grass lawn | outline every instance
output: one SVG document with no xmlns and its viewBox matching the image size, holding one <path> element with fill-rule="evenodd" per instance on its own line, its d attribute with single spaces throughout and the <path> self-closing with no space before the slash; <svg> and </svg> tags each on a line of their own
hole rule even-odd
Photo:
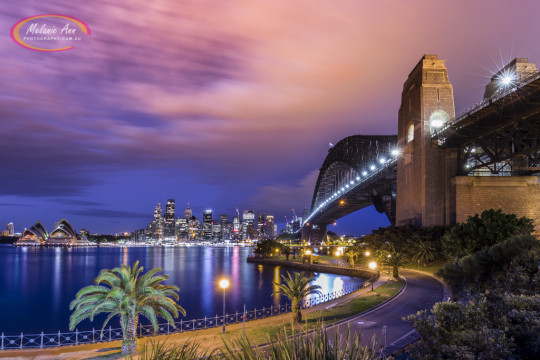
<svg viewBox="0 0 540 360">
<path fill-rule="evenodd" d="M 431 263 L 426 266 L 422 265 L 418 266 L 419 265 L 415 262 L 408 263 L 405 267 L 407 269 L 418 270 L 434 274 L 440 269 L 447 263 L 447 260 L 440 259 Z"/>
</svg>

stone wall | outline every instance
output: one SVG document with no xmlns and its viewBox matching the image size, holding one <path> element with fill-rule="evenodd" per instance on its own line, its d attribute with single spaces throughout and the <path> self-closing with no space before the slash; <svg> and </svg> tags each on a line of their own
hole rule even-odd
<svg viewBox="0 0 540 360">
<path fill-rule="evenodd" d="M 535 235 L 540 236 L 540 177 L 531 176 L 511 177 L 496 176 L 484 177 L 472 177 L 461 176 L 452 178 L 452 183 L 455 187 L 456 199 L 456 208 L 457 222 L 465 222 L 468 216 L 472 216 L 490 208 L 497 209 L 501 209 L 505 213 L 513 213 L 520 217 L 524 216 L 531 218 L 535 221 Z"/>
</svg>

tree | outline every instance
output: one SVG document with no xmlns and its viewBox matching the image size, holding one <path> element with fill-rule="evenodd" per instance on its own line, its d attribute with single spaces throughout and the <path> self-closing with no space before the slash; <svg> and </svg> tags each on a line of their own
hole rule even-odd
<svg viewBox="0 0 540 360">
<path fill-rule="evenodd" d="M 70 318 L 69 329 L 73 330 L 80 322 L 88 318 L 92 322 L 95 315 L 102 313 L 109 313 L 103 325 L 102 330 L 113 317 L 119 316 L 123 334 L 122 349 L 122 355 L 135 354 L 137 344 L 137 338 L 136 331 L 139 315 L 146 317 L 153 324 L 154 332 L 158 330 L 157 316 L 162 317 L 174 325 L 174 320 L 181 312 L 185 317 L 185 310 L 173 300 L 179 299 L 177 286 L 167 286 L 160 283 L 168 279 L 167 275 L 154 276 L 163 269 L 155 268 L 140 276 L 144 269 L 137 260 L 131 268 L 124 264 L 119 268 L 102 270 L 94 281 L 95 285 L 84 287 L 76 294 L 76 298 L 70 303 L 70 308 L 73 312 Z"/>
<path fill-rule="evenodd" d="M 469 216 L 466 222 L 457 224 L 443 237 L 443 246 L 445 254 L 448 258 L 459 257 L 470 255 L 487 247 L 494 245 L 503 241 L 514 235 L 530 235 L 533 229 L 533 220 L 529 219 L 525 217 L 519 218 L 514 214 L 505 214 L 500 210 L 491 209 L 482 212 L 480 216 L 477 214 L 473 217 Z"/>
<path fill-rule="evenodd" d="M 430 243 L 425 241 L 420 241 L 415 244 L 414 249 L 414 254 L 412 257 L 412 259 L 418 262 L 419 265 L 421 261 L 425 266 L 426 265 L 435 259 L 436 250 L 434 246 Z"/>
<path fill-rule="evenodd" d="M 357 249 L 354 247 L 350 247 L 345 250 L 344 254 L 349 264 L 349 266 L 354 267 L 355 265 L 355 259 L 358 253 Z"/>
<path fill-rule="evenodd" d="M 292 251 L 291 247 L 287 246 L 288 245 L 283 245 L 281 248 L 281 253 L 285 255 L 287 262 L 289 259 L 290 254 L 291 256 Z"/>
<path fill-rule="evenodd" d="M 269 257 L 275 250 L 277 247 L 278 249 L 281 247 L 281 243 L 275 240 L 270 239 L 259 242 L 255 247 L 254 252 L 257 256 L 264 257 Z"/>
<path fill-rule="evenodd" d="M 271 295 L 280 294 L 287 296 L 291 301 L 293 323 L 297 324 L 302 321 L 301 306 L 302 308 L 302 300 L 306 297 L 313 294 L 317 295 L 321 295 L 320 289 L 322 288 L 318 285 L 310 285 L 310 283 L 313 279 L 313 276 L 306 276 L 305 272 L 299 273 L 295 273 L 293 278 L 289 272 L 287 272 L 287 278 L 283 274 L 282 277 L 285 283 L 273 283 L 280 289 Z"/>
<path fill-rule="evenodd" d="M 389 257 L 387 257 L 386 262 L 393 270 L 393 277 L 398 279 L 399 275 L 399 268 L 403 267 L 407 264 L 407 260 L 406 256 L 402 253 L 395 252 L 391 252 Z"/>
<path fill-rule="evenodd" d="M 526 291 L 533 293 L 540 290 L 539 279 L 538 260 L 540 256 L 540 242 L 532 236 L 519 235 L 470 255 L 447 264 L 437 273 L 451 289 L 454 296 L 458 297 L 472 293 L 478 293 L 487 290 L 500 290 L 506 292 L 517 292 L 522 293 Z"/>
</svg>

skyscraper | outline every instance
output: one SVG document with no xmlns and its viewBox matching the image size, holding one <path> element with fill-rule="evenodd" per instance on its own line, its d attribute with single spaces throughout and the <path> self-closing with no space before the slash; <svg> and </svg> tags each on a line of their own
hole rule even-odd
<svg viewBox="0 0 540 360">
<path fill-rule="evenodd" d="M 189 205 L 189 202 L 188 205 L 184 212 L 184 218 L 189 221 L 191 220 L 192 216 L 192 211 Z"/>
<path fill-rule="evenodd" d="M 153 220 L 148 227 L 148 232 L 150 233 L 150 237 L 155 240 L 159 240 L 163 239 L 163 228 L 164 224 L 162 212 L 163 212 L 162 207 L 160 203 L 157 203 L 159 204 L 155 207 L 154 214 L 154 218 Z"/>
<path fill-rule="evenodd" d="M 6 229 L 8 233 L 8 236 L 13 236 L 14 234 L 14 225 L 11 221 L 9 224 L 8 222 Z"/>
<path fill-rule="evenodd" d="M 245 210 L 243 211 L 242 232 L 242 239 L 245 240 L 249 238 L 252 239 L 254 234 L 253 235 L 254 224 L 255 214 L 253 210 Z"/>
<path fill-rule="evenodd" d="M 212 240 L 212 226 L 213 222 L 212 217 L 212 210 L 205 210 L 203 214 L 203 228 L 204 238 L 207 242 Z"/>
<path fill-rule="evenodd" d="M 264 213 L 258 213 L 257 218 L 257 236 L 259 239 L 263 239 L 264 237 L 264 227 L 266 218 L 266 214 Z"/>
<path fill-rule="evenodd" d="M 164 237 L 168 240 L 176 240 L 176 235 L 175 212 L 175 199 L 168 199 L 166 204 L 166 208 L 164 226 Z"/>
<path fill-rule="evenodd" d="M 274 216 L 272 215 L 267 215 L 265 220 L 265 224 L 263 228 L 264 238 L 268 239 L 272 239 L 276 236 L 274 228 Z"/>
</svg>

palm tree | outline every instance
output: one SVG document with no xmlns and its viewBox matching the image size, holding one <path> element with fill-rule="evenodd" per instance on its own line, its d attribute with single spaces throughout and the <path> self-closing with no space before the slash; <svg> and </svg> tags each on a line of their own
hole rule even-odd
<svg viewBox="0 0 540 360">
<path fill-rule="evenodd" d="M 417 261 L 419 266 L 421 261 L 425 265 L 435 259 L 436 250 L 434 246 L 430 243 L 425 241 L 420 241 L 422 242 L 417 242 L 414 246 L 414 251 L 413 260 Z"/>
<path fill-rule="evenodd" d="M 321 295 L 320 291 L 321 287 L 318 285 L 309 285 L 313 278 L 313 276 L 306 276 L 305 272 L 299 273 L 295 273 L 293 278 L 289 272 L 287 272 L 287 277 L 282 275 L 285 284 L 279 283 L 274 283 L 280 290 L 271 295 L 282 294 L 288 297 L 291 301 L 293 323 L 297 324 L 302 321 L 302 316 L 301 312 L 302 300 L 307 296 L 314 294 Z"/>
<path fill-rule="evenodd" d="M 392 267 L 393 271 L 393 277 L 398 279 L 399 275 L 399 268 L 405 266 L 407 262 L 407 259 L 403 253 L 391 252 L 393 253 L 390 253 L 386 260 L 387 264 Z"/>
<path fill-rule="evenodd" d="M 157 316 L 162 317 L 174 325 L 174 320 L 181 312 L 185 317 L 186 311 L 174 301 L 179 299 L 177 286 L 167 286 L 159 283 L 168 279 L 167 275 L 153 276 L 163 269 L 155 268 L 140 276 L 144 269 L 137 260 L 131 268 L 124 264 L 119 268 L 102 270 L 94 281 L 95 285 L 84 287 L 76 294 L 76 298 L 70 303 L 70 310 L 74 310 L 70 318 L 70 330 L 74 329 L 77 324 L 88 318 L 92 321 L 95 315 L 102 313 L 109 313 L 103 325 L 102 330 L 113 317 L 119 316 L 123 334 L 122 349 L 122 355 L 135 354 L 137 346 L 137 338 L 136 331 L 139 315 L 146 317 L 152 323 L 155 333 L 158 329 Z"/>
</svg>

